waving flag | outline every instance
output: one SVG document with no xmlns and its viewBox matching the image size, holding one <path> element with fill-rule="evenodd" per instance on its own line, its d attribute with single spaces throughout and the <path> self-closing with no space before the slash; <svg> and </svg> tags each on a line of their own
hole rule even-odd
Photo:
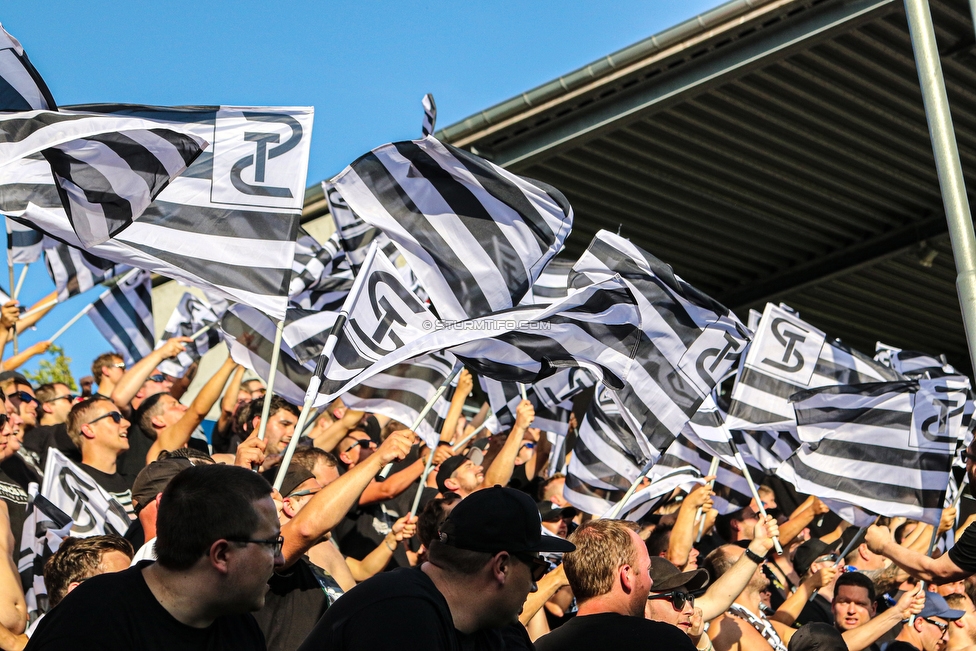
<svg viewBox="0 0 976 651">
<path fill-rule="evenodd" d="M 58 110 L 55 102 L 45 83 L 31 63 L 21 44 L 0 25 L 0 111 L 24 112 L 35 109 L 48 110 Z"/>
<path fill-rule="evenodd" d="M 159 344 L 160 346 L 173 337 L 180 336 L 190 337 L 207 327 L 216 325 L 219 319 L 211 306 L 187 291 L 183 296 L 168 321 Z M 159 365 L 159 369 L 164 373 L 173 377 L 183 377 L 190 366 L 213 348 L 221 341 L 219 328 L 211 327 L 207 330 L 197 335 L 195 339 L 187 344 L 184 350 L 174 358 L 165 360 Z"/>
<path fill-rule="evenodd" d="M 114 287 L 106 291 L 93 303 L 87 314 L 99 331 L 130 367 L 154 349 L 154 343 L 151 286 L 151 275 L 144 271 L 134 271 L 123 279 Z"/>
</svg>

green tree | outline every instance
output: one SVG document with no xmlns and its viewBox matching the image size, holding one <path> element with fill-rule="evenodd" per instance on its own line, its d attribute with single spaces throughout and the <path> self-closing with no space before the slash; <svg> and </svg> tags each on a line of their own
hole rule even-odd
<svg viewBox="0 0 976 651">
<path fill-rule="evenodd" d="M 65 357 L 63 348 L 53 344 L 46 353 L 53 356 L 53 361 L 45 359 L 40 361 L 38 369 L 34 374 L 26 370 L 23 374 L 36 386 L 48 383 L 59 383 L 67 385 L 73 391 L 77 391 L 78 387 L 70 369 L 71 358 Z"/>
</svg>

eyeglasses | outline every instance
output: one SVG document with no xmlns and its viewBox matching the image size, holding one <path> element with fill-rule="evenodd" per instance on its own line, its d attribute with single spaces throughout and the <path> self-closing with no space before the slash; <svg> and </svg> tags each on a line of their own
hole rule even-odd
<svg viewBox="0 0 976 651">
<path fill-rule="evenodd" d="M 120 363 L 115 363 L 110 365 L 111 367 L 118 368 L 124 370 L 126 369 L 126 363 L 124 362 L 118 362 Z"/>
<path fill-rule="evenodd" d="M 278 537 L 267 539 L 226 538 L 227 541 L 248 544 L 256 544 L 270 546 L 275 557 L 281 554 L 284 541 L 284 537 L 281 535 L 276 536 Z"/>
<path fill-rule="evenodd" d="M 299 491 L 294 492 L 287 495 L 286 498 L 298 497 L 316 494 L 321 489 L 312 490 L 308 489 L 304 489 Z"/>
<path fill-rule="evenodd" d="M 549 570 L 549 562 L 542 558 L 536 554 L 511 554 L 525 564 L 529 566 L 533 582 L 538 582 L 546 575 Z"/>
<path fill-rule="evenodd" d="M 119 424 L 122 419 L 122 414 L 117 411 L 111 411 L 90 421 L 86 424 L 90 425 L 103 419 L 107 418 L 111 418 L 115 424 Z"/>
<path fill-rule="evenodd" d="M 948 630 L 949 626 L 948 623 L 939 622 L 928 618 L 922 618 L 927 622 L 934 625 L 939 628 L 940 632 L 944 634 Z"/>
<path fill-rule="evenodd" d="M 6 394 L 6 399 L 13 401 L 17 401 L 25 403 L 37 402 L 36 398 L 28 393 L 24 391 L 20 391 L 10 394 Z"/>
<path fill-rule="evenodd" d="M 831 553 L 819 557 L 813 562 L 816 563 L 830 562 L 833 563 L 838 560 L 838 555 L 835 553 Z"/>
<path fill-rule="evenodd" d="M 343 450 L 343 454 L 344 453 L 348 452 L 357 447 L 368 448 L 372 443 L 372 439 L 365 439 L 361 440 L 357 440 L 354 444 Z"/>
<path fill-rule="evenodd" d="M 151 375 L 147 378 L 147 381 L 151 381 L 157 383 L 161 383 L 166 381 L 166 377 L 160 373 Z"/>
<path fill-rule="evenodd" d="M 44 401 L 44 404 L 47 404 L 55 402 L 58 400 L 65 399 L 71 402 L 75 400 L 77 396 L 73 394 L 68 394 L 63 396 L 58 396 L 50 400 Z"/>
<path fill-rule="evenodd" d="M 684 591 L 672 591 L 667 593 L 653 594 L 648 596 L 648 600 L 663 599 L 667 599 L 671 601 L 672 605 L 676 611 L 682 611 L 686 603 L 690 603 L 694 608 L 695 597 L 692 593 Z"/>
</svg>

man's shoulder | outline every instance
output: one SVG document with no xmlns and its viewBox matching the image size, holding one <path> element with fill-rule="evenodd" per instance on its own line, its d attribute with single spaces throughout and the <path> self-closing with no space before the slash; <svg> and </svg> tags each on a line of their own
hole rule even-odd
<svg viewBox="0 0 976 651">
<path fill-rule="evenodd" d="M 364 605 L 389 599 L 406 600 L 413 600 L 430 603 L 432 607 L 437 607 L 443 604 L 446 608 L 446 602 L 430 578 L 420 568 L 399 568 L 392 571 L 378 574 L 361 583 L 344 595 L 343 599 L 336 602 Z"/>
<path fill-rule="evenodd" d="M 541 651 L 558 651 L 581 648 L 586 648 L 595 643 L 610 643 L 624 645 L 645 643 L 649 638 L 678 651 L 692 651 L 694 647 L 687 635 L 675 626 L 634 616 L 629 616 L 616 613 L 600 613 L 591 615 L 578 616 L 536 641 L 536 650 Z"/>
</svg>

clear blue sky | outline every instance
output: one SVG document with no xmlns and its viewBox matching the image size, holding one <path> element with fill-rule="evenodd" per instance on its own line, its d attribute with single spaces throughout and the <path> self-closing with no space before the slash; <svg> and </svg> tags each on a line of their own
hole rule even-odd
<svg viewBox="0 0 976 651">
<path fill-rule="evenodd" d="M 16 0 L 2 3 L 0 23 L 23 44 L 59 104 L 118 102 L 165 105 L 203 104 L 315 106 L 315 115 L 308 185 L 333 175 L 362 153 L 386 142 L 419 137 L 422 114 L 420 97 L 432 91 L 438 104 L 438 124 L 441 128 L 719 5 L 720 0 L 620 0 L 616 2 L 534 2 L 499 0 L 493 2 L 399 1 L 267 3 L 252 0 L 144 2 L 95 0 Z M 72 359 L 75 378 L 88 374 L 89 361 L 110 347 L 85 317 L 58 341 Z M 59 306 L 39 324 L 37 330 L 20 337 L 21 346 L 44 339 L 98 294 L 96 290 Z M 54 288 L 41 263 L 30 269 L 20 299 L 30 304 Z M 7 286 L 6 273 L 1 273 L 0 284 Z"/>
</svg>

